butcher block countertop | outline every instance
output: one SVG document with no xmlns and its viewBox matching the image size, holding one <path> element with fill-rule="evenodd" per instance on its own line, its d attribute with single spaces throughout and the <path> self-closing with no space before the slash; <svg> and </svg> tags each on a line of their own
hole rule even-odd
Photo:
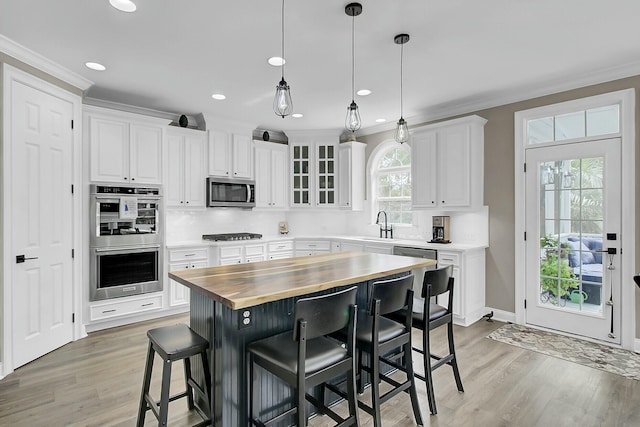
<svg viewBox="0 0 640 427">
<path fill-rule="evenodd" d="M 236 310 L 282 299 L 305 295 L 341 286 L 358 283 L 437 264 L 435 260 L 373 253 L 349 252 L 334 253 L 215 267 L 187 270 L 169 273 L 170 278 L 232 309 Z"/>
</svg>

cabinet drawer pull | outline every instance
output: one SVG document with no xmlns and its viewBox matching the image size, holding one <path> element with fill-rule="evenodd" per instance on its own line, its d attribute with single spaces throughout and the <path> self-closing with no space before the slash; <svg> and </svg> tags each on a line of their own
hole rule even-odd
<svg viewBox="0 0 640 427">
<path fill-rule="evenodd" d="M 191 257 L 197 255 L 194 253 L 190 253 L 192 254 L 186 254 L 183 256 L 187 257 Z"/>
<path fill-rule="evenodd" d="M 105 310 L 101 312 L 104 314 L 109 313 L 116 312 L 116 309 L 109 309 L 111 310 Z"/>
<path fill-rule="evenodd" d="M 155 305 L 155 303 L 153 302 L 148 302 L 150 303 L 141 304 L 141 307 L 143 307 Z"/>
</svg>

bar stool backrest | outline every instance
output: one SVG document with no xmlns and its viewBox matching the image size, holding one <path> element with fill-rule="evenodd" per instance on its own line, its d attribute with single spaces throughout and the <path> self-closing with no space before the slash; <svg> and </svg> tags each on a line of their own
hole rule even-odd
<svg viewBox="0 0 640 427">
<path fill-rule="evenodd" d="M 407 306 L 408 297 L 407 291 L 412 288 L 414 276 L 412 274 L 403 277 L 374 282 L 372 286 L 372 290 L 370 306 L 370 313 L 373 314 L 374 308 L 374 304 L 379 300 L 379 315 L 383 315 L 397 311 Z"/>
<path fill-rule="evenodd" d="M 424 275 L 422 291 L 422 298 L 428 298 L 440 295 L 450 290 L 449 287 L 449 282 L 452 281 L 453 266 L 449 265 L 435 270 L 427 270 Z"/>
<path fill-rule="evenodd" d="M 295 341 L 300 341 L 300 321 L 306 322 L 306 339 L 308 340 L 329 334 L 340 330 L 344 328 L 349 324 L 350 316 L 350 306 L 356 306 L 356 297 L 357 287 L 353 287 L 331 294 L 299 299 L 295 304 L 293 337 Z"/>
</svg>

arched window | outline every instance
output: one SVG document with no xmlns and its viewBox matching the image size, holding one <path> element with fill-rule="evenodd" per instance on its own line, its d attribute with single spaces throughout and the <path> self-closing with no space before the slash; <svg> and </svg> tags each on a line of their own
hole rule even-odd
<svg viewBox="0 0 640 427">
<path fill-rule="evenodd" d="M 411 202 L 411 154 L 410 149 L 406 144 L 400 145 L 394 141 L 381 144 L 372 157 L 372 162 L 370 163 L 371 173 L 373 212 L 383 211 L 387 212 L 388 222 L 392 224 L 402 224 L 411 225 L 412 221 Z"/>
</svg>

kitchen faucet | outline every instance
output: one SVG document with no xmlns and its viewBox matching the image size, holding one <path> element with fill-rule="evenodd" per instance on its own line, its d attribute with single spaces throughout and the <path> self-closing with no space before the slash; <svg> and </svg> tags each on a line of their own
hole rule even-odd
<svg viewBox="0 0 640 427">
<path fill-rule="evenodd" d="M 384 237 L 387 238 L 393 238 L 393 229 L 392 225 L 390 226 L 387 225 L 387 214 L 384 210 L 380 210 L 377 215 L 376 224 L 380 224 L 380 237 L 382 238 L 383 230 L 384 232 Z M 384 213 L 384 228 L 380 222 L 380 215 Z"/>
</svg>

